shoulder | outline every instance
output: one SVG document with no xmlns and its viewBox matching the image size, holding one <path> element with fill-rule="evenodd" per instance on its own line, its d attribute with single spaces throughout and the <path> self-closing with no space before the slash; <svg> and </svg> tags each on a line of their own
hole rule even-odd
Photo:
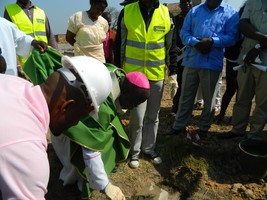
<svg viewBox="0 0 267 200">
<path fill-rule="evenodd" d="M 102 25 L 106 27 L 108 27 L 108 23 L 106 19 L 101 16 L 98 17 L 98 22 Z"/>
<path fill-rule="evenodd" d="M 225 12 L 235 13 L 239 13 L 238 12 L 234 7 L 227 3 L 223 2 L 221 4 L 221 8 L 222 6 Z"/>
<path fill-rule="evenodd" d="M 11 22 L 4 18 L 0 17 L 0 22 L 1 26 L 5 26 L 5 28 L 14 29 L 16 28 L 16 25 L 15 25 Z"/>
<path fill-rule="evenodd" d="M 245 4 L 245 7 L 249 8 L 247 9 L 250 10 L 260 10 L 262 7 L 262 1 L 260 0 L 247 0 Z"/>
<path fill-rule="evenodd" d="M 71 18 L 78 18 L 82 17 L 82 16 L 85 11 L 79 11 L 75 13 L 74 13 L 69 17 Z"/>
</svg>

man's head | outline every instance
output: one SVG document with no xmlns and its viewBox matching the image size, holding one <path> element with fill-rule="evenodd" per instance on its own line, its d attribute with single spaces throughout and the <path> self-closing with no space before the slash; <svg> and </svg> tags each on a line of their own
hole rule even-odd
<svg viewBox="0 0 267 200">
<path fill-rule="evenodd" d="M 17 0 L 17 2 L 25 6 L 29 6 L 31 2 L 29 1 L 31 0 Z"/>
<path fill-rule="evenodd" d="M 120 5 L 125 6 L 131 3 L 137 2 L 139 0 L 124 0 L 124 1 L 120 3 Z"/>
<path fill-rule="evenodd" d="M 7 65 L 5 59 L 2 55 L 2 51 L 0 47 L 0 73 L 3 73 L 4 74 L 6 70 Z"/>
<path fill-rule="evenodd" d="M 131 72 L 127 74 L 126 74 L 124 78 L 120 81 L 121 94 L 119 97 L 119 101 L 122 108 L 125 109 L 131 109 L 137 106 L 147 100 L 150 94 L 150 85 L 148 80 L 144 74 L 140 72 Z"/>
<path fill-rule="evenodd" d="M 89 114 L 96 118 L 98 117 L 97 113 L 100 105 L 104 102 L 111 91 L 112 81 L 109 72 L 103 63 L 93 58 L 85 56 L 78 56 L 71 58 L 63 55 L 62 60 L 63 69 L 61 68 L 50 76 L 45 83 L 41 85 L 42 90 L 47 100 L 50 113 L 50 126 L 51 132 L 55 135 L 59 135 L 61 132 L 78 123 L 80 119 L 84 118 Z"/>
<path fill-rule="evenodd" d="M 151 9 L 152 8 L 159 3 L 159 0 L 140 0 L 145 6 L 147 9 Z"/>
<path fill-rule="evenodd" d="M 180 0 L 180 3 L 181 13 L 185 16 L 192 7 L 192 0 Z"/>
<path fill-rule="evenodd" d="M 221 4 L 222 0 L 206 0 L 208 8 L 211 10 L 215 9 L 216 8 Z"/>
</svg>

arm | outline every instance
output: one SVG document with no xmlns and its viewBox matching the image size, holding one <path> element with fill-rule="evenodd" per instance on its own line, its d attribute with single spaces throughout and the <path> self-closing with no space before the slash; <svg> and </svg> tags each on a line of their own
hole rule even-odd
<svg viewBox="0 0 267 200">
<path fill-rule="evenodd" d="M 59 50 L 58 47 L 54 34 L 52 32 L 49 21 L 46 15 L 46 35 L 48 40 L 48 44 L 52 47 L 57 50 Z"/>
<path fill-rule="evenodd" d="M 166 64 L 168 65 L 169 69 L 169 75 L 173 75 L 176 74 L 177 62 L 177 55 L 178 55 L 176 43 L 176 37 L 178 37 L 174 34 L 176 34 L 176 27 L 173 22 L 173 18 L 170 14 L 171 20 L 171 28 L 170 32 L 166 35 Z"/>
<path fill-rule="evenodd" d="M 259 31 L 251 24 L 249 19 L 241 19 L 239 24 L 239 28 L 240 32 L 244 34 L 246 37 L 259 41 L 259 44 L 260 42 L 262 48 L 267 48 L 267 36 Z"/>
<path fill-rule="evenodd" d="M 76 20 L 77 22 L 76 17 L 77 14 L 76 13 L 74 14 L 69 18 L 68 22 L 68 26 L 66 34 L 66 40 L 69 44 L 73 46 L 75 43 L 76 42 L 75 37 L 78 30 Z"/>
<path fill-rule="evenodd" d="M 4 15 L 3 14 L 4 18 L 11 22 L 12 22 L 12 21 L 7 11 L 6 10 L 5 8 Z"/>
<path fill-rule="evenodd" d="M 121 43 L 121 21 L 123 16 L 123 12 L 121 11 L 118 18 L 117 25 L 117 30 L 115 42 L 114 49 L 114 65 L 120 68 L 121 68 L 120 63 L 121 63 L 120 60 L 120 51 L 121 45 L 120 47 Z"/>
<path fill-rule="evenodd" d="M 67 29 L 66 36 L 66 41 L 73 46 L 76 41 L 75 38 L 76 34 L 73 33 L 68 30 Z"/>
<path fill-rule="evenodd" d="M 125 52 L 126 54 L 125 50 L 127 37 L 128 32 L 126 27 L 124 23 L 124 19 L 122 16 L 121 25 L 121 36 L 120 51 L 120 67 L 123 68 L 123 64 L 125 59 Z"/>
<path fill-rule="evenodd" d="M 189 12 L 186 16 L 184 22 L 184 23 L 180 31 L 180 36 L 182 43 L 186 46 L 190 46 L 192 47 L 196 45 L 199 41 L 197 38 L 192 35 L 191 24 L 192 18 L 191 14 L 192 15 L 191 11 L 189 11 Z"/>
<path fill-rule="evenodd" d="M 228 20 L 225 25 L 225 29 L 224 29 L 223 33 L 215 37 L 213 36 L 212 38 L 214 42 L 213 45 L 213 47 L 219 47 L 223 48 L 228 47 L 234 45 L 237 41 L 239 36 L 238 34 L 238 30 L 239 16 L 238 12 L 235 12 Z"/>
<path fill-rule="evenodd" d="M 97 151 L 93 151 L 82 147 L 83 155 L 84 162 L 87 168 L 88 172 L 88 177 L 90 185 L 91 188 L 97 190 L 101 190 L 101 192 L 105 194 L 111 199 L 120 199 L 125 200 L 125 198 L 120 188 L 111 184 L 104 168 L 104 164 L 101 157 L 101 153 Z"/>
</svg>

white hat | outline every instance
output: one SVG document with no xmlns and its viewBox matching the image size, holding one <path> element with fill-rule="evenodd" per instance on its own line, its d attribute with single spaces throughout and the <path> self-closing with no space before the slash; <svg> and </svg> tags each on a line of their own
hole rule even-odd
<svg viewBox="0 0 267 200">
<path fill-rule="evenodd" d="M 91 112 L 90 115 L 97 119 L 98 117 L 99 106 L 104 102 L 109 95 L 111 91 L 112 87 L 112 82 L 110 74 L 107 68 L 103 63 L 96 59 L 91 57 L 85 56 L 77 56 L 73 57 L 63 56 L 61 60 L 63 67 L 62 69 L 66 68 L 68 69 L 72 69 L 77 73 L 78 73 L 83 82 L 86 87 L 89 97 L 92 101 L 92 103 L 94 107 L 94 111 Z"/>
</svg>

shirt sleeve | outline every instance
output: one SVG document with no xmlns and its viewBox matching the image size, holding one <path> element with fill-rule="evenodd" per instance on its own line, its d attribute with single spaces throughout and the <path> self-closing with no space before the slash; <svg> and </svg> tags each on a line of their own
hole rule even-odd
<svg viewBox="0 0 267 200">
<path fill-rule="evenodd" d="M 67 30 L 73 33 L 74 34 L 76 34 L 78 30 L 77 29 L 77 21 L 76 23 L 77 19 L 76 15 L 78 14 L 75 14 L 71 16 L 68 21 L 68 26 Z"/>
<path fill-rule="evenodd" d="M 225 31 L 221 34 L 216 37 L 212 37 L 213 41 L 214 41 L 213 46 L 216 47 L 222 47 L 222 48 L 231 46 L 235 44 L 238 39 L 238 29 L 239 19 L 239 15 L 237 11 L 234 11 L 234 12 L 231 16 L 227 21 L 225 25 Z"/>
<path fill-rule="evenodd" d="M 192 13 L 190 10 L 189 13 L 186 15 L 183 26 L 182 27 L 180 33 L 180 37 L 182 41 L 182 43 L 186 46 L 195 46 L 199 41 L 196 37 L 192 36 L 191 24 L 190 24 L 192 20 L 191 17 L 192 19 Z"/>
<path fill-rule="evenodd" d="M 16 25 L 12 23 L 10 23 L 15 44 L 16 49 L 16 53 L 21 56 L 25 58 L 26 59 L 28 58 L 29 54 L 32 50 L 32 48 L 31 44 L 34 38 L 30 36 L 25 34 L 24 32 L 20 31 Z"/>
<path fill-rule="evenodd" d="M 46 33 L 48 41 L 48 44 L 52 47 L 57 50 L 59 50 L 58 47 L 55 36 L 52 31 L 50 25 L 47 15 L 46 18 Z"/>
<path fill-rule="evenodd" d="M 250 1 L 247 1 L 242 14 L 240 18 L 241 19 L 249 19 L 251 14 L 251 6 L 253 5 L 250 5 Z"/>
<path fill-rule="evenodd" d="M 120 55 L 120 67 L 123 68 L 123 64 L 125 60 L 125 51 L 127 36 L 128 32 L 126 26 L 124 22 L 124 17 L 122 17 L 121 24 L 121 40 Z"/>
</svg>

